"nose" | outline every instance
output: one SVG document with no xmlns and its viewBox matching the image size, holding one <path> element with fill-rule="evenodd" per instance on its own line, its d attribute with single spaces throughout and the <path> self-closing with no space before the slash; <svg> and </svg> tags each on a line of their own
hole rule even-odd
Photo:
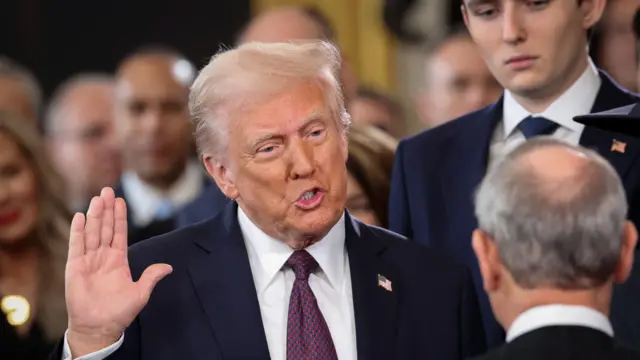
<svg viewBox="0 0 640 360">
<path fill-rule="evenodd" d="M 518 2 L 504 2 L 503 18 L 502 25 L 502 33 L 503 41 L 512 44 L 520 43 L 526 36 L 523 26 L 520 10 L 520 6 L 523 6 Z"/>
<path fill-rule="evenodd" d="M 8 183 L 1 178 L 0 179 L 0 205 L 8 201 L 10 193 L 10 191 Z"/>
<path fill-rule="evenodd" d="M 303 140 L 301 139 L 296 139 L 291 141 L 289 147 L 290 169 L 290 178 L 292 179 L 307 178 L 313 174 L 315 170 L 314 165 L 314 155 L 312 147 Z"/>
<path fill-rule="evenodd" d="M 148 110 L 144 115 L 142 119 L 142 125 L 145 130 L 149 132 L 155 132 L 159 130 L 161 125 L 161 115 L 159 111 L 153 110 Z"/>
</svg>

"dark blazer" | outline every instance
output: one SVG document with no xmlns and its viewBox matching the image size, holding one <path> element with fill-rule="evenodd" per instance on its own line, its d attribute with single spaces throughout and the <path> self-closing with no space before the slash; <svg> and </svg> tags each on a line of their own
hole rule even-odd
<svg viewBox="0 0 640 360">
<path fill-rule="evenodd" d="M 225 196 L 215 183 L 206 188 L 200 196 L 187 205 L 176 214 L 176 227 L 179 228 L 209 219 L 215 216 L 224 208 L 227 203 L 232 201 Z"/>
<path fill-rule="evenodd" d="M 616 346 L 614 339 L 601 331 L 586 327 L 576 326 L 548 326 L 526 333 L 516 338 L 509 343 L 491 351 L 485 355 L 473 359 L 476 360 L 632 360 L 640 360 L 640 354 Z"/>
<path fill-rule="evenodd" d="M 502 98 L 490 106 L 404 140 L 398 146 L 394 167 L 390 199 L 389 222 L 390 229 L 418 242 L 443 249 L 470 268 L 474 278 L 485 323 L 488 344 L 491 348 L 504 342 L 504 332 L 495 320 L 486 293 L 482 290 L 482 283 L 477 261 L 471 246 L 471 233 L 477 226 L 473 204 L 473 193 L 485 174 L 487 168 L 489 148 L 495 127 L 502 118 Z M 640 215 L 640 164 L 637 159 L 640 149 L 639 139 L 586 126 L 580 140 L 581 145 L 595 149 L 612 163 L 623 180 L 628 196 L 632 199 L 630 217 L 639 225 Z M 627 346 L 629 341 L 640 339 L 640 306 L 632 305 L 640 303 L 640 273 L 631 287 L 631 295 L 624 304 L 613 305 L 613 323 L 616 328 L 616 336 Z M 638 102 L 638 97 L 620 88 L 605 73 L 600 73 L 602 84 L 591 112 L 598 112 Z M 625 153 L 614 152 L 610 149 L 614 138 L 627 143 Z M 633 315 L 633 319 L 626 319 L 624 314 Z M 620 318 L 614 315 L 620 310 Z"/>
<path fill-rule="evenodd" d="M 181 222 L 179 219 L 185 208 L 189 206 L 191 202 L 181 209 L 176 210 L 175 214 L 171 218 L 164 220 L 156 220 L 143 227 L 136 226 L 133 220 L 133 211 L 126 197 L 121 183 L 118 183 L 114 188 L 115 195 L 124 199 L 127 204 L 128 236 L 129 246 L 136 243 L 149 238 L 167 233 L 179 227 Z M 217 186 L 209 177 L 203 176 L 202 180 L 204 187 L 200 195 L 192 203 L 200 198 L 204 194 L 209 192 L 213 193 L 217 192 L 221 194 Z M 214 208 L 222 208 L 224 203 L 220 200 L 217 200 L 216 203 L 211 205 Z"/>
<path fill-rule="evenodd" d="M 55 342 L 47 341 L 44 333 L 37 322 L 32 325 L 31 330 L 26 336 L 19 336 L 15 328 L 10 325 L 4 313 L 0 310 L 0 359 L 14 360 L 40 360 L 45 359 L 55 346 Z"/>
<path fill-rule="evenodd" d="M 126 331 L 123 346 L 109 358 L 120 360 L 174 360 L 269 359 L 268 347 L 247 252 L 237 218 L 237 204 L 231 201 L 215 218 L 136 244 L 130 248 L 129 261 L 133 276 L 136 280 L 147 266 L 159 262 L 172 265 L 174 272 L 158 283 L 147 305 Z M 456 360 L 486 351 L 482 323 L 472 282 L 467 269 L 450 261 L 436 250 L 428 249 L 382 229 L 368 226 L 347 215 L 345 240 L 350 264 L 354 306 L 358 358 L 363 360 L 420 359 Z M 392 293 L 378 285 L 378 273 L 386 276 L 392 283 Z M 50 358 L 59 360 L 60 350 Z"/>
</svg>

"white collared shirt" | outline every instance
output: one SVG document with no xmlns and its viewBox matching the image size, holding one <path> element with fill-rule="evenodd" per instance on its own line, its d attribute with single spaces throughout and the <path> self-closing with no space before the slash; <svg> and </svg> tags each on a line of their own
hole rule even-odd
<svg viewBox="0 0 640 360">
<path fill-rule="evenodd" d="M 496 128 L 492 138 L 490 152 L 490 163 L 507 153 L 519 144 L 526 140 L 521 131 L 517 128 L 521 121 L 530 116 L 540 116 L 555 122 L 561 126 L 550 136 L 563 140 L 575 145 L 578 145 L 585 125 L 573 121 L 573 117 L 590 113 L 594 104 L 602 82 L 597 69 L 590 59 L 589 64 L 583 73 L 574 84 L 545 110 L 538 114 L 532 114 L 522 107 L 515 99 L 510 91 L 505 90 L 503 102 L 503 118 Z"/>
<path fill-rule="evenodd" d="M 271 359 L 286 360 L 287 322 L 289 301 L 295 277 L 293 270 L 283 266 L 294 250 L 282 242 L 271 238 L 255 225 L 238 206 L 238 220 L 246 246 L 258 298 L 264 328 Z M 306 248 L 319 264 L 319 269 L 309 277 L 309 283 L 331 334 L 339 360 L 357 360 L 355 319 L 349 263 L 345 245 L 345 214 L 322 240 Z M 124 339 L 123 334 L 117 342 L 99 351 L 78 358 L 75 360 L 103 360 L 122 346 Z M 71 360 L 70 350 L 65 332 L 62 360 Z"/>
<path fill-rule="evenodd" d="M 612 337 L 614 336 L 612 325 L 607 317 L 603 314 L 591 308 L 581 306 L 561 305 L 547 305 L 532 308 L 519 315 L 512 324 L 507 333 L 506 341 L 509 342 L 524 334 L 544 327 L 553 326 L 578 326 L 587 327 L 598 330 Z"/>
<path fill-rule="evenodd" d="M 295 277 L 293 270 L 284 266 L 289 257 L 293 254 L 294 250 L 281 241 L 271 238 L 255 225 L 238 206 L 238 219 L 245 242 L 256 289 L 271 359 L 286 359 L 287 322 L 289 301 Z M 319 269 L 309 277 L 309 284 L 316 298 L 320 309 L 330 330 L 338 358 L 342 360 L 357 359 L 355 322 L 351 281 L 348 257 L 345 246 L 345 215 L 341 219 L 322 240 L 310 246 L 306 249 L 319 264 Z"/>
<path fill-rule="evenodd" d="M 123 191 L 128 205 L 131 209 L 134 225 L 141 227 L 145 226 L 153 221 L 157 210 L 163 201 L 169 200 L 175 211 L 195 199 L 202 191 L 204 187 L 203 173 L 199 166 L 195 163 L 189 161 L 183 173 L 171 187 L 166 191 L 162 191 L 142 181 L 134 171 L 127 171 L 122 175 L 121 180 Z"/>
</svg>

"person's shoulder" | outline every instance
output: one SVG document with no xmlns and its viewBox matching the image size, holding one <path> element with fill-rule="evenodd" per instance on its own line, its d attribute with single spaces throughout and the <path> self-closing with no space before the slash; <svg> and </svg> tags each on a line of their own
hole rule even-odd
<svg viewBox="0 0 640 360">
<path fill-rule="evenodd" d="M 414 135 L 408 137 L 400 141 L 400 144 L 403 148 L 412 150 L 416 148 L 432 147 L 436 147 L 441 144 L 450 142 L 452 138 L 461 133 L 468 132 L 470 128 L 469 124 L 478 120 L 479 118 L 486 117 L 488 109 L 493 108 L 495 104 L 490 105 L 441 124 L 435 127 L 424 130 Z"/>
<path fill-rule="evenodd" d="M 466 267 L 457 261 L 442 249 L 437 248 L 418 243 L 401 235 L 386 229 L 361 223 L 360 226 L 363 226 L 378 241 L 384 244 L 385 250 L 389 257 L 399 260 L 397 265 L 415 272 L 420 270 L 430 272 L 435 271 L 441 274 L 466 274 Z"/>
<path fill-rule="evenodd" d="M 613 352 L 613 356 L 610 358 L 613 360 L 640 360 L 640 353 L 630 349 L 620 346 L 616 346 Z"/>
<path fill-rule="evenodd" d="M 194 240 L 209 237 L 211 236 L 211 228 L 216 226 L 220 219 L 218 214 L 212 218 L 179 228 L 161 235 L 152 237 L 134 244 L 130 246 L 128 250 L 130 263 L 133 269 L 133 265 L 147 266 L 155 262 L 174 263 L 178 263 L 182 261 L 187 261 L 188 252 L 196 246 Z"/>
</svg>

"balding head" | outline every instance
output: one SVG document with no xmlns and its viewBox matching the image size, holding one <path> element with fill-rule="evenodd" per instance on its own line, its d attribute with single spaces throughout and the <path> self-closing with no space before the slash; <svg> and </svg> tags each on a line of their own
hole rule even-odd
<svg viewBox="0 0 640 360">
<path fill-rule="evenodd" d="M 475 210 L 480 229 L 491 237 L 499 252 L 501 261 L 519 286 L 529 289 L 548 287 L 570 290 L 597 287 L 611 280 L 620 261 L 627 216 L 627 200 L 621 181 L 614 168 L 603 158 L 594 151 L 550 138 L 543 137 L 525 142 L 492 167 L 484 179 L 477 193 Z"/>
<path fill-rule="evenodd" d="M 183 172 L 192 147 L 191 130 L 187 106 L 189 89 L 195 74 L 194 67 L 182 56 L 171 51 L 151 49 L 137 52 L 127 57 L 118 68 L 116 78 L 116 103 L 115 112 L 117 133 L 122 147 L 126 166 L 145 181 L 162 188 L 168 188 Z"/>
<path fill-rule="evenodd" d="M 245 29 L 242 33 L 239 39 L 239 43 L 256 42 L 284 42 L 298 40 L 315 40 L 324 38 L 326 35 L 319 23 L 306 14 L 302 7 L 285 7 L 265 12 L 256 17 Z"/>
<path fill-rule="evenodd" d="M 264 12 L 252 20 L 243 31 L 238 39 L 238 45 L 250 42 L 281 42 L 315 40 L 327 40 L 336 43 L 335 32 L 328 18 L 320 10 L 310 7 L 283 7 Z M 358 82 L 356 75 L 348 62 L 343 57 L 340 72 L 340 81 L 343 88 L 343 92 L 347 102 L 356 97 Z"/>
</svg>

